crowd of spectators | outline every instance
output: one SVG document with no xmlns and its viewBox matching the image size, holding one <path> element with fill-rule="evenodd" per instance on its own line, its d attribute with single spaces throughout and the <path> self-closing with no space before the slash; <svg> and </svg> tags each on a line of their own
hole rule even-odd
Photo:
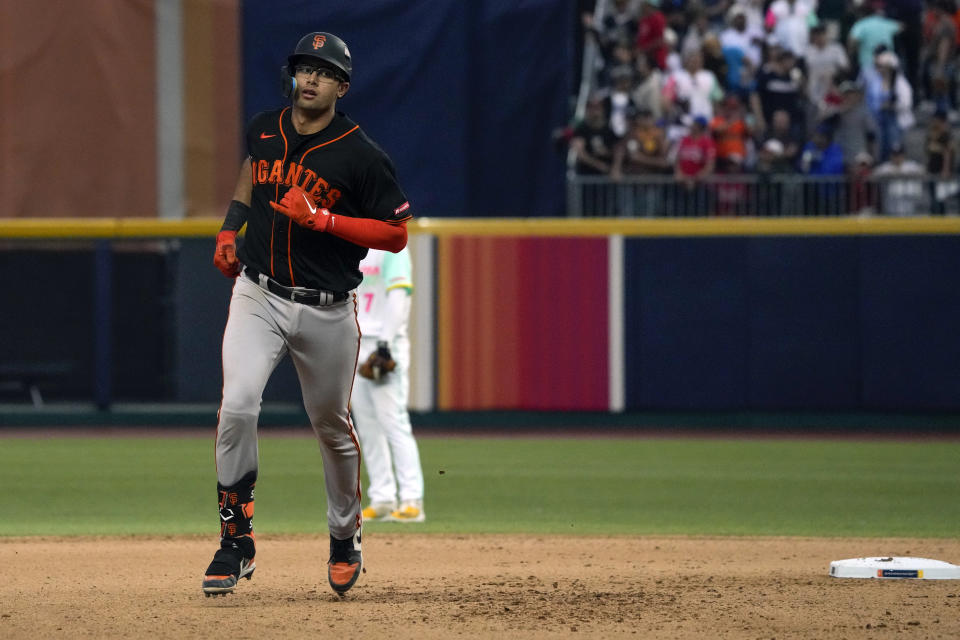
<svg viewBox="0 0 960 640">
<path fill-rule="evenodd" d="M 715 175 L 753 174 L 761 178 L 783 174 L 841 177 L 849 187 L 872 181 L 886 184 L 883 213 L 910 216 L 925 201 L 933 213 L 942 212 L 952 197 L 959 203 L 954 127 L 959 124 L 958 103 L 960 28 L 958 0 L 778 0 L 609 0 L 601 20 L 588 11 L 581 16 L 587 36 L 595 41 L 602 58 L 583 118 L 567 132 L 579 174 L 608 177 L 615 182 L 637 175 L 672 177 L 680 194 L 671 204 L 683 208 L 718 205 Z M 855 211 L 870 211 L 876 204 L 867 193 L 848 207 Z M 829 184 L 821 194 L 817 202 L 829 202 Z M 857 189 L 846 189 L 855 199 Z"/>
</svg>

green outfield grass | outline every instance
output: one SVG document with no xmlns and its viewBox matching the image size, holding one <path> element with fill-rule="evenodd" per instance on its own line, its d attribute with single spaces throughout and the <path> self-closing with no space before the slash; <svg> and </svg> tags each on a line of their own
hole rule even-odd
<svg viewBox="0 0 960 640">
<path fill-rule="evenodd" d="M 955 537 L 960 532 L 960 442 L 863 442 L 818 440 L 490 438 L 420 438 L 426 485 L 426 524 L 369 524 L 383 531 L 505 533 L 755 535 Z M 0 535 L 213 533 L 218 528 L 212 438 L 69 438 L 57 439 L 0 439 Z M 256 527 L 261 534 L 326 532 L 321 463 L 316 443 L 309 437 L 283 437 L 267 433 L 261 437 L 261 473 L 257 488 Z"/>
</svg>

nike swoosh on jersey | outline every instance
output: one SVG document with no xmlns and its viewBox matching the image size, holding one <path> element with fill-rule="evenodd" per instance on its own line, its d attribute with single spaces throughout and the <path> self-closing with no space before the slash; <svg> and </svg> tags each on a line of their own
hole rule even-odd
<svg viewBox="0 0 960 640">
<path fill-rule="evenodd" d="M 262 139 L 266 139 L 271 138 L 276 136 L 278 134 L 269 134 L 269 135 L 264 132 L 260 135 L 261 140 Z"/>
<path fill-rule="evenodd" d="M 317 209 L 316 205 L 311 202 L 309 198 L 306 194 L 302 194 L 302 195 L 307 203 L 307 205 L 311 212 L 311 214 L 316 214 L 317 210 Z"/>
</svg>

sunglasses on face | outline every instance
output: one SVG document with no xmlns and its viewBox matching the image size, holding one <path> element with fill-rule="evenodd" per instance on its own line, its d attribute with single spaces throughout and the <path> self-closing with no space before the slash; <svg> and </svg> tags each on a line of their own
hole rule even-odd
<svg viewBox="0 0 960 640">
<path fill-rule="evenodd" d="M 294 66 L 295 73 L 309 76 L 315 73 L 317 74 L 319 79 L 327 82 L 340 81 L 340 76 L 336 71 L 328 67 L 305 64 L 298 64 Z"/>
</svg>

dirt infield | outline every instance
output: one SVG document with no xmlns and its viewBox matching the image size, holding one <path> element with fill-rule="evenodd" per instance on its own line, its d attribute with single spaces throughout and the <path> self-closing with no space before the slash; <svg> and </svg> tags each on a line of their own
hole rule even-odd
<svg viewBox="0 0 960 640">
<path fill-rule="evenodd" d="M 552 638 L 556 637 L 721 638 L 960 638 L 960 581 L 901 580 L 839 580 L 827 576 L 829 561 L 860 556 L 901 555 L 960 561 L 960 541 L 781 538 L 698 538 L 420 535 L 378 533 L 369 525 L 364 543 L 366 573 L 345 599 L 333 595 L 325 580 L 326 537 L 260 537 L 255 578 L 242 581 L 234 595 L 205 599 L 200 590 L 201 575 L 216 545 L 212 538 L 0 538 L 0 638 L 204 637 L 241 638 Z"/>
</svg>

